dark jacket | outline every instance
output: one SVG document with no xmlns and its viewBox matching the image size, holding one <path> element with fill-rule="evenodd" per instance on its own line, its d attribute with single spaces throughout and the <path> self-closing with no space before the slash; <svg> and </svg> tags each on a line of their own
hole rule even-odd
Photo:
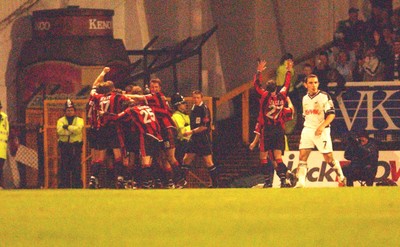
<svg viewBox="0 0 400 247">
<path fill-rule="evenodd" d="M 378 163 L 379 153 L 378 143 L 372 138 L 368 138 L 368 143 L 364 145 L 361 145 L 357 140 L 353 138 L 349 138 L 349 143 L 345 150 L 344 156 L 346 160 L 351 160 L 351 165 L 353 166 L 364 167 L 369 166 L 373 167 L 377 167 Z"/>
</svg>

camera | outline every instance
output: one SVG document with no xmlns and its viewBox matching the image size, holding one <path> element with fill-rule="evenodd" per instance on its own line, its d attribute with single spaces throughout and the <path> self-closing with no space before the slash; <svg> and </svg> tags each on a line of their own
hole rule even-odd
<svg viewBox="0 0 400 247">
<path fill-rule="evenodd" d="M 348 143 L 351 145 L 358 145 L 360 143 L 360 139 L 353 136 L 351 134 L 348 138 Z"/>
</svg>

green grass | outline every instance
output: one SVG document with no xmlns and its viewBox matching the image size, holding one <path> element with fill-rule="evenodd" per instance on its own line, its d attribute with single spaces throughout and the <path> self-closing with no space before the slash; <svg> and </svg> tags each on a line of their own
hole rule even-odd
<svg viewBox="0 0 400 247">
<path fill-rule="evenodd" d="M 0 190 L 0 246 L 398 246 L 398 234 L 400 230 L 399 187 L 359 187 L 353 188 L 262 189 L 194 189 L 172 190 L 95 190 Z"/>
</svg>

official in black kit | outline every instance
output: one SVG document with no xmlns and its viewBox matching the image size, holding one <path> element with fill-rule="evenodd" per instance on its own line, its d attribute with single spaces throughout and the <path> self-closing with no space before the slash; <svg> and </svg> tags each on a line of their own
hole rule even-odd
<svg viewBox="0 0 400 247">
<path fill-rule="evenodd" d="M 190 124 L 191 130 L 186 134 L 191 136 L 188 144 L 188 148 L 183 160 L 183 168 L 189 169 L 191 164 L 194 159 L 196 155 L 202 156 L 206 164 L 212 183 L 211 188 L 219 187 L 218 180 L 219 180 L 217 167 L 213 164 L 212 149 L 212 145 L 210 137 L 211 125 L 211 121 L 210 112 L 207 106 L 203 101 L 203 95 L 201 91 L 197 90 L 192 92 L 192 97 L 194 105 L 191 110 L 190 117 Z"/>
</svg>

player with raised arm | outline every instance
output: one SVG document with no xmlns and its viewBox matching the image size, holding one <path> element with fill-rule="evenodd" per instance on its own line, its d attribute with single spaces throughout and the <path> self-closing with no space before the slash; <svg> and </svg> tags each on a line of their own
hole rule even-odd
<svg viewBox="0 0 400 247">
<path fill-rule="evenodd" d="M 257 72 L 254 78 L 254 86 L 257 93 L 261 96 L 260 101 L 260 108 L 258 118 L 258 122 L 260 126 L 260 159 L 261 171 L 264 175 L 265 179 L 264 187 L 272 187 L 272 181 L 271 174 L 268 168 L 268 151 L 272 151 L 271 161 L 273 159 L 274 167 L 281 182 L 281 187 L 290 187 L 286 182 L 288 170 L 282 159 L 282 157 L 285 147 L 284 124 L 286 120 L 285 104 L 289 102 L 289 112 L 294 113 L 293 105 L 287 99 L 288 88 L 289 88 L 291 77 L 290 71 L 293 66 L 293 62 L 289 62 L 287 65 L 287 72 L 285 78 L 285 82 L 282 88 L 278 91 L 276 83 L 274 80 L 269 80 L 266 84 L 265 90 L 261 86 L 261 72 L 266 69 L 266 60 L 258 61 Z"/>
<path fill-rule="evenodd" d="M 345 176 L 344 176 L 339 162 L 334 159 L 332 142 L 330 132 L 331 131 L 330 126 L 335 117 L 335 111 L 334 104 L 330 96 L 327 92 L 318 89 L 319 85 L 318 77 L 314 74 L 310 74 L 306 78 L 304 85 L 307 89 L 307 93 L 303 98 L 303 116 L 305 120 L 303 129 L 301 133 L 301 137 L 299 147 L 299 162 L 297 170 L 297 176 L 298 180 L 295 187 L 300 188 L 305 187 L 306 176 L 307 172 L 307 160 L 313 148 L 316 147 L 322 154 L 326 163 L 330 165 L 335 171 L 339 179 L 339 183 L 345 185 Z"/>
<path fill-rule="evenodd" d="M 101 166 L 104 162 L 107 149 L 112 149 L 114 156 L 114 166 L 117 182 L 116 184 L 117 188 L 124 188 L 123 176 L 126 172 L 122 159 L 121 146 L 118 137 L 118 133 L 120 130 L 118 123 L 113 123 L 104 121 L 103 116 L 105 114 L 116 114 L 123 111 L 131 101 L 129 98 L 121 94 L 115 87 L 113 82 L 109 80 L 104 82 L 105 75 L 110 71 L 110 67 L 105 67 L 93 84 L 91 94 L 92 99 L 98 104 L 95 108 L 99 110 L 98 111 L 100 122 L 100 127 L 97 133 L 98 135 L 98 148 L 100 151 L 96 160 L 91 167 L 92 172 L 89 184 L 89 188 L 97 188 L 97 181 L 100 171 Z M 96 92 L 100 89 L 101 93 Z"/>
</svg>

